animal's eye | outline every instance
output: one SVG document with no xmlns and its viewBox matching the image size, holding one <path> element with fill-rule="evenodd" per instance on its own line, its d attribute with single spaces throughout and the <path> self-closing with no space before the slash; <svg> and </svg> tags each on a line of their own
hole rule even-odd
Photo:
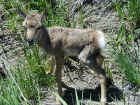
<svg viewBox="0 0 140 105">
<path fill-rule="evenodd" d="M 36 26 L 32 25 L 31 24 L 30 28 L 34 28 Z"/>
<path fill-rule="evenodd" d="M 41 27 L 38 27 L 37 30 L 40 30 Z"/>
</svg>

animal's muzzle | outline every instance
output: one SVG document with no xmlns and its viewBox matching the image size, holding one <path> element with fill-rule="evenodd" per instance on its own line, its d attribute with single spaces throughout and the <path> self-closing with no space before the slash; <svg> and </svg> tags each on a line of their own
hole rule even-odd
<svg viewBox="0 0 140 105">
<path fill-rule="evenodd" d="M 34 40 L 28 40 L 28 42 L 29 46 L 33 46 L 34 44 Z"/>
</svg>

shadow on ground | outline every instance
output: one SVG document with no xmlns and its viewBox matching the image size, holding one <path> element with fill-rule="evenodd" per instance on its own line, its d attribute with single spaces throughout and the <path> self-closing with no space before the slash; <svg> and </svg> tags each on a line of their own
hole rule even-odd
<svg viewBox="0 0 140 105">
<path fill-rule="evenodd" d="M 75 93 L 77 92 L 78 99 L 81 100 L 89 100 L 96 101 L 100 101 L 100 92 L 101 94 L 100 86 L 96 87 L 98 88 L 92 89 L 90 89 L 86 88 L 88 89 L 78 90 L 78 88 L 75 92 L 75 89 L 70 87 L 67 87 L 65 91 L 64 97 L 63 98 L 67 103 L 69 105 L 76 105 L 76 95 Z M 119 89 L 114 85 L 113 84 L 112 80 L 111 79 L 107 79 L 107 102 L 111 102 L 115 99 L 116 100 L 121 100 L 123 95 L 122 96 L 122 91 Z"/>
</svg>

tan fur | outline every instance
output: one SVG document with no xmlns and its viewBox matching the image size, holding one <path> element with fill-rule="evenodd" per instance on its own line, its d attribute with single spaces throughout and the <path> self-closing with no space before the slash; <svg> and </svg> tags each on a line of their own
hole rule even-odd
<svg viewBox="0 0 140 105">
<path fill-rule="evenodd" d="M 103 57 L 101 54 L 103 49 L 101 48 L 100 48 L 98 40 L 100 33 L 98 31 L 90 29 L 77 29 L 60 27 L 54 26 L 56 27 L 51 27 L 46 29 L 42 22 L 41 16 L 38 14 L 31 14 L 27 15 L 23 23 L 23 24 L 27 29 L 27 40 L 32 40 L 36 41 L 39 45 L 41 47 L 49 54 L 55 56 L 56 66 L 56 70 L 55 75 L 56 73 L 56 79 L 58 87 L 58 94 L 61 96 L 63 96 L 61 80 L 61 71 L 64 64 L 64 56 L 76 56 L 80 59 L 82 63 L 86 65 L 97 73 L 100 80 L 101 86 L 101 104 L 104 105 L 106 104 L 106 78 L 104 69 L 101 68 L 102 63 L 103 61 Z"/>
<path fill-rule="evenodd" d="M 50 67 L 50 69 L 45 73 L 48 74 L 53 74 L 54 73 L 55 65 L 56 61 L 55 63 L 55 58 L 52 56 L 50 56 L 48 60 Z"/>
</svg>

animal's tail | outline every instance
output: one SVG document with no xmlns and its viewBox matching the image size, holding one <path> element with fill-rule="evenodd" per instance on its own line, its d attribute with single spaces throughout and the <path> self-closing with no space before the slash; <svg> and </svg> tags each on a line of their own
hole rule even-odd
<svg viewBox="0 0 140 105">
<path fill-rule="evenodd" d="M 98 41 L 98 45 L 101 50 L 104 50 L 106 43 L 105 38 L 105 34 L 101 31 L 97 31 L 99 34 L 97 39 Z"/>
</svg>

